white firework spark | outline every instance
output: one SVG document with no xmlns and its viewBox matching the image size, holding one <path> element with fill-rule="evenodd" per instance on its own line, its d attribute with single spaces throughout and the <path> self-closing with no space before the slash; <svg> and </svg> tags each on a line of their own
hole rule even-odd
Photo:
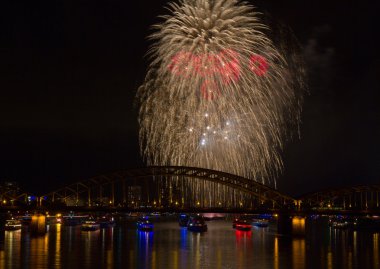
<svg viewBox="0 0 380 269">
<path fill-rule="evenodd" d="M 155 32 L 150 37 L 155 41 L 150 53 L 152 60 L 144 84 L 139 88 L 137 98 L 140 105 L 139 117 L 141 150 L 149 165 L 175 165 L 207 168 L 231 173 L 264 183 L 275 184 L 275 179 L 282 167 L 282 163 L 280 153 L 290 126 L 298 125 L 299 121 L 302 99 L 300 87 L 302 83 L 302 72 L 279 51 L 265 33 L 269 30 L 259 19 L 259 14 L 247 3 L 236 0 L 181 0 L 178 4 L 174 3 L 169 4 L 170 15 L 163 16 L 164 22 L 154 26 Z"/>
</svg>

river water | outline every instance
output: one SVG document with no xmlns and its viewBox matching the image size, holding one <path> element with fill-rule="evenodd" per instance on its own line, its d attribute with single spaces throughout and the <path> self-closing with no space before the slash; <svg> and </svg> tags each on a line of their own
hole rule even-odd
<svg viewBox="0 0 380 269">
<path fill-rule="evenodd" d="M 189 232 L 184 228 L 180 228 L 176 221 L 156 222 L 153 232 L 138 232 L 130 222 L 120 222 L 113 228 L 104 229 L 90 232 L 81 231 L 79 226 L 75 227 L 64 226 L 60 224 L 48 226 L 48 231 L 46 235 L 32 238 L 26 228 L 19 231 L 1 231 L 0 240 L 0 268 L 29 268 L 33 269 L 52 268 L 72 269 L 81 268 L 134 268 L 138 269 L 151 268 L 169 269 L 182 268 L 196 269 L 201 268 L 209 269 L 224 268 L 256 268 L 260 269 L 271 268 L 275 269 L 286 268 L 298 269 L 307 268 L 380 268 L 379 233 L 363 232 L 330 228 L 325 221 L 310 223 L 306 237 L 296 238 L 277 234 L 274 222 L 267 228 L 253 228 L 251 232 L 234 231 L 230 221 L 219 220 L 207 222 L 209 231 L 201 234 Z"/>
</svg>

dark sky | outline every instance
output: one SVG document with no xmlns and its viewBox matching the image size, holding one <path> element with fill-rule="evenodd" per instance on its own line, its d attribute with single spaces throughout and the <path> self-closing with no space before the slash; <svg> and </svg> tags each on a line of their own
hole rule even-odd
<svg viewBox="0 0 380 269">
<path fill-rule="evenodd" d="M 44 193 L 62 185 L 103 173 L 136 167 L 143 165 L 138 151 L 137 120 L 136 109 L 133 105 L 134 96 L 145 75 L 147 60 L 144 56 L 150 44 L 146 39 L 151 24 L 158 21 L 157 16 L 165 12 L 163 6 L 168 1 L 148 0 L 131 1 L 123 0 L 101 1 L 84 0 L 60 1 L 0 1 L 0 57 L 1 62 L 0 85 L 0 180 L 18 181 L 24 188 L 34 192 Z M 332 186 L 373 183 L 380 183 L 380 149 L 378 140 L 380 136 L 379 81 L 379 58 L 376 37 L 375 8 L 355 1 L 319 1 L 311 0 L 267 1 L 250 1 L 261 11 L 280 23 L 290 27 L 302 46 L 309 75 L 309 94 L 305 99 L 301 128 L 301 139 L 290 142 L 284 152 L 284 173 L 278 180 L 279 189 L 292 194 L 299 194 Z"/>
</svg>

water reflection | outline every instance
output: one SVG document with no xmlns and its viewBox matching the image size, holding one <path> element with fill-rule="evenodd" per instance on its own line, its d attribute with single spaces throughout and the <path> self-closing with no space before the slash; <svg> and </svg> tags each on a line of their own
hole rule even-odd
<svg viewBox="0 0 380 269">
<path fill-rule="evenodd" d="M 102 241 L 102 252 L 106 253 L 106 258 L 103 264 L 105 265 L 105 268 L 112 268 L 114 267 L 113 252 L 113 244 L 114 228 L 112 227 L 110 228 L 101 230 Z"/>
<path fill-rule="evenodd" d="M 21 231 L 19 230 L 17 231 L 5 231 L 4 242 L 4 246 L 3 257 L 1 260 L 1 268 L 19 268 L 20 266 L 20 261 L 19 259 L 13 263 L 12 260 L 13 257 L 20 257 L 21 242 Z"/>
<path fill-rule="evenodd" d="M 305 248 L 305 239 L 295 238 L 297 239 L 293 239 L 292 244 L 292 261 L 293 267 L 294 269 L 298 269 L 305 268 L 306 263 L 305 262 L 306 251 Z"/>
<path fill-rule="evenodd" d="M 274 269 L 279 269 L 279 245 L 278 241 L 279 241 L 278 237 L 275 237 L 274 240 L 274 248 L 273 257 L 274 265 Z"/>
<path fill-rule="evenodd" d="M 30 237 L 29 234 L 26 234 L 26 239 L 24 240 L 30 240 L 30 267 L 33 268 L 48 268 L 48 239 L 48 235 L 37 237 Z"/>
<path fill-rule="evenodd" d="M 151 261 L 152 263 L 151 254 L 153 250 L 153 232 L 137 231 L 136 230 L 137 238 L 137 246 L 138 244 L 137 251 L 137 256 L 136 258 L 139 263 L 142 267 L 143 268 L 151 268 L 152 266 Z"/>
<path fill-rule="evenodd" d="M 275 226 L 263 229 L 254 228 L 250 231 L 239 231 L 231 228 L 231 223 L 224 221 L 214 221 L 208 223 L 209 230 L 204 233 L 193 233 L 179 227 L 176 222 L 165 222 L 156 224 L 153 232 L 139 232 L 133 227 L 122 224 L 116 227 L 89 232 L 82 232 L 79 227 L 67 227 L 59 224 L 50 226 L 47 235 L 32 238 L 27 230 L 17 231 L 2 231 L 0 239 L 0 269 L 27 268 L 37 269 L 46 268 L 68 268 L 72 269 L 97 268 L 148 268 L 157 269 L 161 268 L 170 269 L 189 268 L 193 269 L 204 268 L 251 268 L 270 269 L 289 268 L 295 269 L 310 268 L 380 268 L 379 234 L 331 229 L 316 222 L 305 237 L 293 238 L 276 234 Z"/>
<path fill-rule="evenodd" d="M 379 234 L 377 233 L 375 234 L 373 234 L 373 254 L 374 252 L 373 259 L 373 263 L 375 266 L 375 268 L 380 268 L 379 253 L 380 252 L 379 247 Z"/>
<path fill-rule="evenodd" d="M 80 235 L 82 240 L 81 243 L 83 245 L 84 251 L 84 264 L 87 265 L 91 264 L 96 256 L 94 255 L 99 255 L 98 249 L 99 249 L 98 243 L 98 239 L 100 234 L 100 230 L 95 230 L 97 231 L 81 231 Z M 103 258 L 102 254 L 101 255 L 96 257 L 100 258 L 98 257 Z M 100 253 L 104 254 L 104 251 Z M 86 266 L 87 269 L 90 266 Z"/>
<path fill-rule="evenodd" d="M 182 227 L 180 229 L 180 249 L 179 249 L 181 254 L 180 258 L 181 268 L 185 268 L 184 267 L 186 264 L 186 255 L 181 251 L 186 251 L 188 244 L 188 239 L 187 241 L 188 233 L 188 232 L 186 228 Z"/>
<path fill-rule="evenodd" d="M 55 247 L 54 264 L 55 268 L 60 269 L 61 269 L 61 228 L 62 228 L 61 224 L 57 224 L 56 226 L 55 243 Z"/>
</svg>

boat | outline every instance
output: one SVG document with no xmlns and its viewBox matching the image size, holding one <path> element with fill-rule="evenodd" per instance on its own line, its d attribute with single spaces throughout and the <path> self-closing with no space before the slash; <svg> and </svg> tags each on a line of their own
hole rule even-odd
<svg viewBox="0 0 380 269">
<path fill-rule="evenodd" d="M 187 227 L 187 226 L 189 219 L 189 215 L 185 214 L 180 214 L 178 222 L 180 227 Z"/>
<path fill-rule="evenodd" d="M 248 215 L 242 215 L 238 217 L 236 217 L 234 218 L 232 226 L 235 229 L 238 223 L 239 224 L 240 224 L 242 228 L 243 225 L 250 224 L 251 226 L 252 220 L 252 216 Z"/>
<path fill-rule="evenodd" d="M 244 231 L 250 231 L 252 229 L 252 225 L 250 220 L 246 219 L 238 219 L 235 223 L 235 227 L 237 230 Z"/>
<path fill-rule="evenodd" d="M 376 232 L 380 231 L 380 217 L 378 216 L 375 216 L 371 217 L 367 217 L 357 218 L 353 223 L 353 227 L 355 230 L 359 230 L 372 231 Z"/>
<path fill-rule="evenodd" d="M 62 221 L 62 217 L 61 214 L 57 214 L 56 218 L 56 222 L 57 224 L 61 224 L 63 220 Z"/>
<path fill-rule="evenodd" d="M 333 228 L 342 229 L 348 228 L 349 225 L 348 222 L 342 221 L 334 221 L 333 223 L 332 221 L 332 226 Z"/>
<path fill-rule="evenodd" d="M 116 223 L 115 222 L 114 217 L 107 215 L 104 216 L 98 219 L 98 223 L 100 224 L 100 228 L 109 228 L 114 227 Z"/>
<path fill-rule="evenodd" d="M 22 228 L 22 224 L 20 220 L 12 219 L 8 220 L 7 219 L 4 227 L 5 230 L 9 231 L 18 230 Z"/>
<path fill-rule="evenodd" d="M 330 227 L 337 229 L 344 229 L 348 228 L 353 225 L 353 220 L 352 222 L 349 218 L 339 215 L 338 216 L 330 217 L 328 223 Z"/>
<path fill-rule="evenodd" d="M 32 220 L 32 216 L 28 214 L 25 214 L 25 215 L 21 217 L 21 223 L 24 225 L 30 225 Z"/>
<path fill-rule="evenodd" d="M 159 212 L 153 212 L 149 215 L 153 217 L 160 217 L 161 215 L 161 213 Z"/>
<path fill-rule="evenodd" d="M 126 216 L 128 218 L 138 218 L 139 217 L 138 213 L 134 212 L 129 212 L 131 213 L 127 213 Z"/>
<path fill-rule="evenodd" d="M 88 216 L 76 215 L 72 212 L 69 213 L 69 214 L 65 216 L 61 216 L 61 219 L 62 223 L 66 226 L 74 226 L 79 225 L 85 220 L 89 217 Z"/>
<path fill-rule="evenodd" d="M 149 219 L 148 217 L 143 217 L 138 220 L 136 224 L 137 224 L 137 229 L 140 231 L 152 231 L 153 229 L 153 224 Z"/>
<path fill-rule="evenodd" d="M 47 215 L 46 218 L 46 222 L 48 225 L 61 224 L 62 222 L 62 218 L 60 214 L 55 215 L 57 216 L 53 216 Z"/>
<path fill-rule="evenodd" d="M 63 220 L 63 224 L 66 226 L 75 226 L 81 224 L 81 220 L 80 218 L 72 217 L 64 217 Z"/>
<path fill-rule="evenodd" d="M 236 229 L 234 228 L 236 228 L 236 224 L 239 220 L 239 218 L 234 218 L 232 225 L 232 228 Z"/>
<path fill-rule="evenodd" d="M 203 217 L 199 215 L 195 216 L 193 216 L 189 219 L 187 227 L 188 230 L 194 232 L 206 232 L 207 230 L 207 226 Z"/>
<path fill-rule="evenodd" d="M 331 227 L 338 229 L 344 229 L 349 227 L 349 222 L 344 220 L 336 220 L 331 222 Z"/>
<path fill-rule="evenodd" d="M 95 231 L 99 229 L 100 229 L 100 224 L 94 220 L 88 220 L 83 223 L 82 222 L 81 229 L 83 231 Z"/>
<path fill-rule="evenodd" d="M 269 226 L 269 221 L 265 219 L 254 219 L 252 223 L 253 226 L 257 227 L 264 228 Z"/>
</svg>

